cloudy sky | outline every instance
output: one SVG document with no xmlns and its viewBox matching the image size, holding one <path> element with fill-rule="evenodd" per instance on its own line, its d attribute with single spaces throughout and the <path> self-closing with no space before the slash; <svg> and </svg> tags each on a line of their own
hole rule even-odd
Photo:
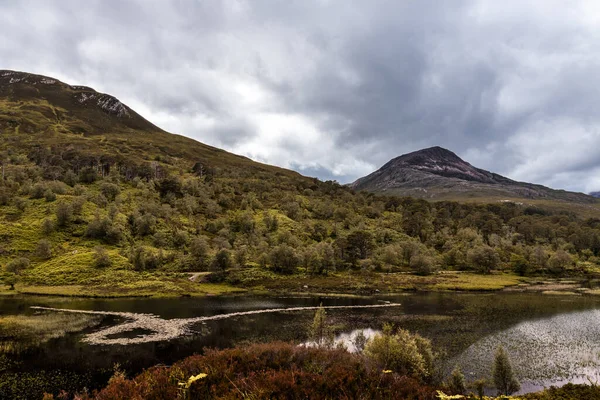
<svg viewBox="0 0 600 400">
<path fill-rule="evenodd" d="M 117 0 L 0 0 L 0 69 L 13 69 L 53 76 L 71 84 L 83 84 L 114 95 L 162 128 L 268 163 L 298 170 L 303 174 L 347 183 L 376 169 L 393 157 L 435 144 L 450 149 L 474 165 L 518 179 L 576 191 L 600 191 L 600 1 L 565 1 L 545 0 L 433 1 L 259 0 L 133 1 Z"/>
</svg>

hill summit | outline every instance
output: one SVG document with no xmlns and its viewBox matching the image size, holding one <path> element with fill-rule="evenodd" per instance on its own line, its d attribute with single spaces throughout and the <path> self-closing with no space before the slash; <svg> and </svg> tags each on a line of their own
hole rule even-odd
<svg viewBox="0 0 600 400">
<path fill-rule="evenodd" d="M 552 189 L 541 185 L 515 181 L 495 173 L 474 167 L 451 151 L 437 146 L 402 155 L 391 160 L 378 170 L 356 181 L 350 185 L 353 189 L 381 193 L 412 196 L 431 199 L 484 198 L 500 198 L 543 199 L 560 200 L 589 203 L 594 202 L 592 197 L 584 194 Z"/>
</svg>

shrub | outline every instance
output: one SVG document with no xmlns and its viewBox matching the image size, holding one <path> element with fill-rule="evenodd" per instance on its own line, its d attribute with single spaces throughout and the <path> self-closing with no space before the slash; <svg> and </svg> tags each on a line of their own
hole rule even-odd
<svg viewBox="0 0 600 400">
<path fill-rule="evenodd" d="M 162 264 L 162 260 L 159 254 L 157 254 L 151 250 L 143 246 L 133 246 L 130 250 L 129 256 L 129 260 L 132 264 L 136 270 L 141 271 L 148 270 L 152 270 L 158 268 Z"/>
<path fill-rule="evenodd" d="M 119 186 L 115 184 L 107 182 L 102 182 L 99 189 L 102 194 L 110 201 L 114 201 L 116 197 L 116 196 L 120 194 L 121 190 Z"/>
<path fill-rule="evenodd" d="M 48 202 L 52 202 L 56 200 L 56 195 L 51 189 L 47 189 L 44 193 L 44 197 L 47 203 Z"/>
<path fill-rule="evenodd" d="M 47 259 L 51 258 L 52 254 L 52 250 L 51 245 L 49 241 L 45 239 L 43 239 L 38 242 L 35 253 L 37 257 L 41 258 L 42 259 Z"/>
<path fill-rule="evenodd" d="M 6 271 L 16 274 L 18 274 L 29 267 L 30 263 L 30 260 L 26 258 L 23 257 L 12 260 L 6 266 Z"/>
<path fill-rule="evenodd" d="M 89 223 L 86 229 L 85 236 L 89 238 L 100 239 L 110 244 L 115 244 L 119 243 L 122 239 L 122 233 L 120 229 L 112 223 L 114 222 L 108 218 L 101 218 L 97 217 Z"/>
<path fill-rule="evenodd" d="M 452 372 L 448 385 L 449 390 L 454 394 L 463 395 L 466 391 L 465 379 L 464 375 L 459 367 L 457 365 Z"/>
<path fill-rule="evenodd" d="M 103 248 L 99 246 L 98 246 L 94 248 L 94 267 L 99 268 L 107 268 L 111 266 L 112 265 L 112 261 L 107 251 Z"/>
<path fill-rule="evenodd" d="M 477 270 L 482 273 L 488 273 L 497 267 L 499 263 L 499 258 L 497 252 L 492 247 L 485 245 L 481 246 L 478 246 L 468 251 L 467 257 L 469 264 Z"/>
<path fill-rule="evenodd" d="M 333 333 L 331 329 L 328 325 L 326 321 L 326 312 L 321 303 L 315 314 L 313 321 L 309 329 L 309 336 L 312 342 L 314 342 L 317 346 L 322 347 L 330 347 L 333 343 Z"/>
<path fill-rule="evenodd" d="M 295 271 L 299 264 L 299 260 L 294 249 L 286 244 L 282 244 L 273 249 L 270 254 L 270 260 L 274 271 L 287 274 L 291 274 Z"/>
<path fill-rule="evenodd" d="M 55 230 L 55 226 L 54 222 L 50 219 L 49 218 L 45 218 L 42 222 L 41 227 L 42 233 L 45 235 L 50 235 Z"/>
<path fill-rule="evenodd" d="M 73 215 L 73 209 L 71 205 L 65 202 L 61 202 L 57 204 L 56 213 L 56 223 L 58 227 L 65 227 L 71 222 Z"/>
<path fill-rule="evenodd" d="M 180 249 L 186 246 L 189 242 L 189 237 L 188 233 L 182 230 L 176 230 L 174 234 L 172 236 L 172 240 L 173 244 L 175 247 Z"/>
<path fill-rule="evenodd" d="M 82 169 L 81 169 L 79 173 L 79 181 L 82 183 L 89 184 L 93 183 L 98 179 L 98 175 L 96 169 L 92 167 L 87 167 Z"/>
<path fill-rule="evenodd" d="M 388 399 L 392 398 L 432 400 L 436 398 L 434 390 L 412 378 L 392 373 L 382 373 L 381 369 L 374 368 L 360 356 L 338 349 L 312 348 L 276 342 L 222 350 L 207 350 L 204 355 L 191 356 L 169 367 L 157 367 L 149 369 L 132 379 L 127 379 L 122 375 L 113 377 L 107 387 L 91 398 L 98 400 L 121 399 L 174 399 L 179 397 L 194 399 L 270 398 L 275 399 Z M 203 376 L 189 384 L 190 377 Z M 185 387 L 185 397 L 178 388 Z"/>
<path fill-rule="evenodd" d="M 196 237 L 191 241 L 190 248 L 190 255 L 192 259 L 195 266 L 199 267 L 203 267 L 207 266 L 208 259 L 208 255 L 209 247 L 206 241 L 203 237 Z"/>
<path fill-rule="evenodd" d="M 436 260 L 432 257 L 424 255 L 418 255 L 411 257 L 409 266 L 418 274 L 421 275 L 429 275 L 433 273 L 437 270 Z"/>
<path fill-rule="evenodd" d="M 34 199 L 40 199 L 44 197 L 47 189 L 45 185 L 41 183 L 36 183 L 30 190 L 30 197 Z"/>
<path fill-rule="evenodd" d="M 217 252 L 213 261 L 212 266 L 213 271 L 221 272 L 226 270 L 232 267 L 232 261 L 230 251 L 223 249 Z"/>
<path fill-rule="evenodd" d="M 430 379 L 433 373 L 433 355 L 430 341 L 417 334 L 412 334 L 408 331 L 400 328 L 396 333 L 392 333 L 392 329 L 391 325 L 385 324 L 382 333 L 377 335 L 368 342 L 365 348 L 365 354 L 379 365 L 381 369 L 389 370 L 421 380 L 426 381 Z"/>
</svg>

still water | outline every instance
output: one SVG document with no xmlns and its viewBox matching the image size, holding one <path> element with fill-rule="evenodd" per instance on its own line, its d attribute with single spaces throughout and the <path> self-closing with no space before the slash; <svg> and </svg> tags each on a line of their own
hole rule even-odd
<svg viewBox="0 0 600 400">
<path fill-rule="evenodd" d="M 148 366 L 171 363 L 188 355 L 202 352 L 204 348 L 224 348 L 251 342 L 278 340 L 304 342 L 307 336 L 306 329 L 312 320 L 315 310 L 304 310 L 236 315 L 247 311 L 297 307 L 336 306 L 361 306 L 400 303 L 395 307 L 331 309 L 327 310 L 329 321 L 342 341 L 363 328 L 372 334 L 386 322 L 417 332 L 433 341 L 434 347 L 445 353 L 447 371 L 459 364 L 468 380 L 489 377 L 495 347 L 502 343 L 510 355 L 524 392 L 537 390 L 545 386 L 570 382 L 597 382 L 600 376 L 600 299 L 580 296 L 553 296 L 511 293 L 489 294 L 429 293 L 376 298 L 263 297 L 249 296 L 164 299 L 72 299 L 26 296 L 0 298 L 0 315 L 44 315 L 57 312 L 37 309 L 32 306 L 105 312 L 94 327 L 41 343 L 30 344 L 20 351 L 5 354 L 5 371 L 13 373 L 43 371 L 58 371 L 79 376 L 78 387 L 94 388 L 103 386 L 117 364 L 131 375 Z M 155 323 L 168 324 L 187 319 L 234 313 L 228 318 L 196 322 L 187 327 L 184 334 L 174 339 L 132 344 L 92 344 L 85 338 L 104 329 L 126 323 L 128 319 L 112 313 L 152 314 Z M 115 339 L 139 338 L 152 333 L 143 327 L 134 328 L 108 337 Z"/>
</svg>

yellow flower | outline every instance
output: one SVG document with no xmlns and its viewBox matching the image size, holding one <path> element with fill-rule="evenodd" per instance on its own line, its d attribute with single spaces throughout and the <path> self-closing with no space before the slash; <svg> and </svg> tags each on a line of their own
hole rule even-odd
<svg viewBox="0 0 600 400">
<path fill-rule="evenodd" d="M 186 388 L 188 388 L 196 381 L 204 378 L 208 376 L 207 375 L 206 373 L 200 373 L 200 374 L 193 376 L 190 377 L 185 385 Z"/>
</svg>

